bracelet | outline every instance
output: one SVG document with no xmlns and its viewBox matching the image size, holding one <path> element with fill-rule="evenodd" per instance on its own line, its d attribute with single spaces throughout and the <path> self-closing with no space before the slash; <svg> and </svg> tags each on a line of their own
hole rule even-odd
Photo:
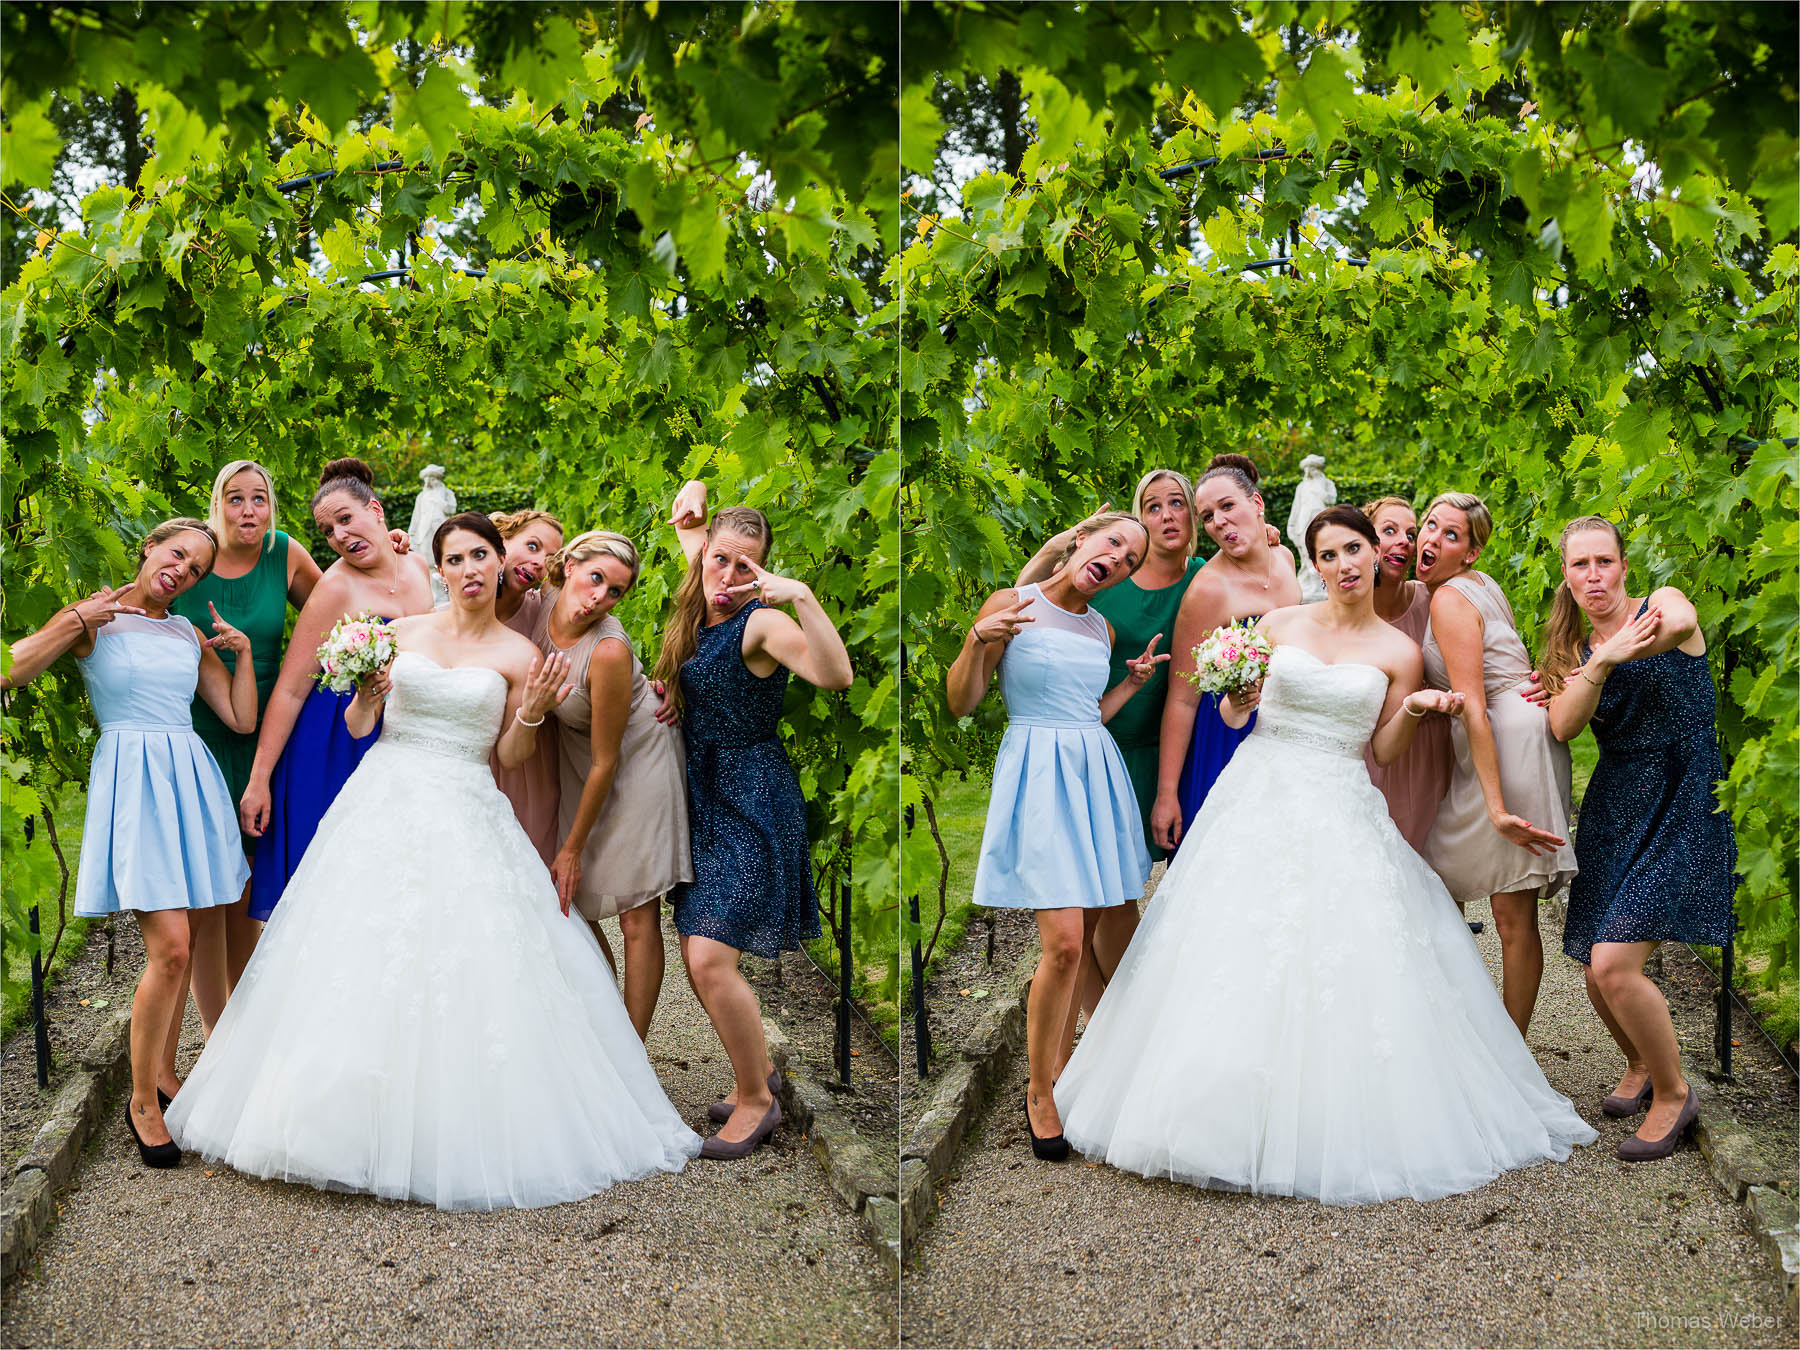
<svg viewBox="0 0 1800 1350">
<path fill-rule="evenodd" d="M 522 708 L 515 710 L 515 719 L 521 725 L 528 728 L 535 728 L 542 725 L 545 719 L 544 716 L 540 716 L 536 721 L 529 721 L 523 718 L 522 712 Z"/>
<path fill-rule="evenodd" d="M 971 628 L 970 635 L 974 637 L 978 644 L 983 646 L 990 645 L 994 645 L 988 640 L 983 638 L 975 629 Z M 998 638 L 994 641 L 1001 641 Z"/>
<path fill-rule="evenodd" d="M 1403 700 L 1402 709 L 1407 715 L 1416 719 L 1422 719 L 1427 713 L 1423 711 L 1419 712 L 1414 712 L 1408 703 Z"/>
<path fill-rule="evenodd" d="M 1574 673 L 1592 685 L 1597 688 L 1603 687 L 1604 681 L 1604 677 L 1600 680 L 1594 680 L 1591 676 L 1587 674 L 1585 666 Z"/>
</svg>

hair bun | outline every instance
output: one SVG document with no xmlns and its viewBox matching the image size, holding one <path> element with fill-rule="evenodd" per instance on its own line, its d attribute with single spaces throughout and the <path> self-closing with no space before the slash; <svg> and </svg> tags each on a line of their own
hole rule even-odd
<svg viewBox="0 0 1800 1350">
<path fill-rule="evenodd" d="M 346 457 L 332 460 L 321 469 L 319 479 L 320 485 L 344 478 L 355 479 L 372 488 L 374 481 L 372 468 L 360 458 Z"/>
<path fill-rule="evenodd" d="M 1260 483 L 1260 473 L 1256 465 L 1248 456 L 1232 451 L 1215 455 L 1208 466 L 1208 472 L 1214 469 L 1225 468 L 1235 469 L 1248 479 L 1253 489 Z"/>
</svg>

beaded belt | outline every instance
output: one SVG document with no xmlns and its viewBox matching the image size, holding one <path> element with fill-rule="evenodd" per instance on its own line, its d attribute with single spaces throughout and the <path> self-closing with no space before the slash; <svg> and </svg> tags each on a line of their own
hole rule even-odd
<svg viewBox="0 0 1800 1350">
<path fill-rule="evenodd" d="M 1259 717 L 1253 736 L 1263 735 L 1358 760 L 1362 757 L 1366 742 L 1316 733 Z"/>
<path fill-rule="evenodd" d="M 486 765 L 492 747 L 486 743 L 478 743 L 427 734 L 391 724 L 383 728 L 380 743 L 401 746 Z"/>
</svg>

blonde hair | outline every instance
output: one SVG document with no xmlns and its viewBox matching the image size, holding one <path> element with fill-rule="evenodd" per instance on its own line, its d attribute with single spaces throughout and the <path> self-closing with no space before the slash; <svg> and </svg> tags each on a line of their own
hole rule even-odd
<svg viewBox="0 0 1800 1350">
<path fill-rule="evenodd" d="M 1131 507 L 1132 514 L 1142 518 L 1144 493 L 1157 481 L 1164 478 L 1172 480 L 1181 490 L 1191 513 L 1194 509 L 1194 486 L 1187 476 L 1173 468 L 1152 468 L 1140 478 L 1132 496 Z"/>
<path fill-rule="evenodd" d="M 191 531 L 204 535 L 212 546 L 212 557 L 197 579 L 204 579 L 211 571 L 215 563 L 219 546 L 216 533 L 206 521 L 190 517 L 176 517 L 164 521 L 150 530 L 141 542 L 138 550 L 140 566 L 144 563 L 151 548 L 184 531 Z"/>
<path fill-rule="evenodd" d="M 1543 634 L 1544 649 L 1540 665 L 1541 680 L 1544 688 L 1553 695 L 1560 693 L 1575 670 L 1583 664 L 1579 657 L 1580 644 L 1588 629 L 1585 617 L 1565 579 L 1559 582 L 1554 595 L 1551 613 Z M 1566 559 L 1568 540 L 1575 534 L 1590 531 L 1610 532 L 1623 563 L 1624 559 L 1624 540 L 1622 532 L 1614 522 L 1597 515 L 1588 515 L 1569 521 L 1559 537 L 1559 555 Z"/>
<path fill-rule="evenodd" d="M 1424 516 L 1428 517 L 1440 504 L 1463 512 L 1468 520 L 1470 538 L 1477 551 L 1483 549 L 1492 535 L 1493 521 L 1491 513 L 1481 498 L 1473 494 L 1453 491 L 1440 493 L 1427 504 Z"/>
<path fill-rule="evenodd" d="M 1148 530 L 1135 513 L 1116 511 L 1107 511 L 1093 515 L 1079 523 L 1075 528 L 1077 538 L 1063 552 L 1055 562 L 1055 570 L 1060 571 L 1069 561 L 1080 546 L 1081 537 L 1112 525 L 1129 522 L 1144 530 L 1146 535 L 1146 548 L 1138 557 L 1128 576 L 1134 573 L 1144 562 L 1148 552 Z"/>
<path fill-rule="evenodd" d="M 622 534 L 605 530 L 589 530 L 578 535 L 552 556 L 546 567 L 546 577 L 552 587 L 561 588 L 565 583 L 568 566 L 598 556 L 608 556 L 624 563 L 631 570 L 627 590 L 637 582 L 641 569 L 641 556 L 632 541 Z"/>
<path fill-rule="evenodd" d="M 547 512 L 534 509 L 526 509 L 513 512 L 491 514 L 489 518 L 504 539 L 509 539 L 534 523 L 542 522 L 552 527 L 560 537 L 567 533 L 559 519 Z"/>
<path fill-rule="evenodd" d="M 773 545 L 772 528 L 763 513 L 751 506 L 730 507 L 714 513 L 708 524 L 704 546 L 696 552 L 676 594 L 654 672 L 674 696 L 676 709 L 683 707 L 679 676 L 681 668 L 697 651 L 699 630 L 705 610 L 703 567 L 706 550 L 720 533 L 730 533 L 761 543 L 759 562 L 766 563 Z"/>
<path fill-rule="evenodd" d="M 1377 498 L 1365 504 L 1360 508 L 1363 513 L 1372 522 L 1379 511 L 1392 507 L 1406 509 L 1409 513 L 1413 511 L 1412 504 L 1405 499 L 1397 496 L 1389 495 Z"/>
<path fill-rule="evenodd" d="M 238 459 L 228 463 L 217 473 L 211 492 L 206 522 L 216 536 L 224 535 L 226 528 L 224 517 L 224 495 L 227 484 L 242 471 L 253 470 L 262 476 L 269 501 L 269 530 L 275 527 L 277 501 L 272 476 L 267 468 L 254 460 Z"/>
</svg>

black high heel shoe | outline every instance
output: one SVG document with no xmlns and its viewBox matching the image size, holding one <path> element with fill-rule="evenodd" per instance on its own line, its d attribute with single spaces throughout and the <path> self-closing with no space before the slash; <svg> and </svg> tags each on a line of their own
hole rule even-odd
<svg viewBox="0 0 1800 1350">
<path fill-rule="evenodd" d="M 1037 1136 L 1029 1115 L 1029 1094 L 1023 1104 L 1033 1153 L 1036 1158 L 1047 1161 L 1062 1161 L 1068 1158 L 1070 1151 L 1065 1135 L 1060 1133 L 1054 1136 L 1046 1137 Z"/>
<path fill-rule="evenodd" d="M 162 1089 L 158 1086 L 156 1093 L 159 1105 L 159 1109 L 166 1112 L 172 1104 L 172 1097 L 168 1094 L 164 1093 Z"/>
<path fill-rule="evenodd" d="M 136 1144 L 143 1162 L 148 1167 L 164 1169 L 178 1167 L 183 1159 L 182 1150 L 172 1141 L 162 1144 L 146 1145 L 136 1130 L 129 1101 L 126 1114 L 128 1128 Z"/>
</svg>

